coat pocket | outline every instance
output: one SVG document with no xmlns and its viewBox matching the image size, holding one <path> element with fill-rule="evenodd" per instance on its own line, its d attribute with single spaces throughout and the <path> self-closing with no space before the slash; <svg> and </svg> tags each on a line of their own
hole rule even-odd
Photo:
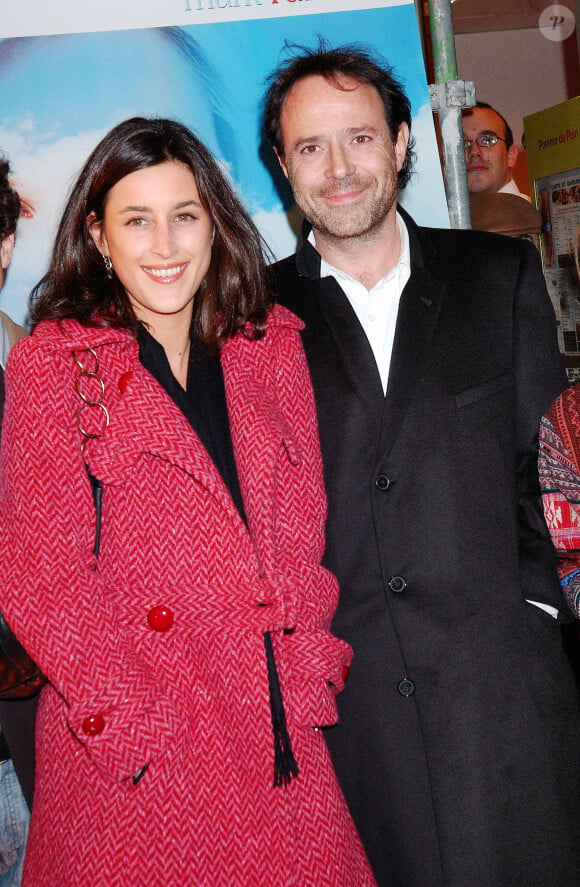
<svg viewBox="0 0 580 887">
<path fill-rule="evenodd" d="M 455 401 L 458 408 L 462 408 L 492 397 L 508 388 L 512 385 L 511 373 L 504 372 L 499 375 L 483 382 L 477 385 L 466 389 L 455 395 Z"/>
</svg>

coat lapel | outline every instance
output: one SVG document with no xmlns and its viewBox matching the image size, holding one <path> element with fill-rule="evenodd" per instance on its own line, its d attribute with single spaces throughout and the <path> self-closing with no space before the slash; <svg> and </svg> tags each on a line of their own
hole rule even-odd
<svg viewBox="0 0 580 887">
<path fill-rule="evenodd" d="M 384 407 L 381 447 L 384 456 L 390 451 L 401 428 L 416 386 L 419 382 L 432 343 L 445 289 L 443 285 L 433 281 L 441 275 L 432 275 L 429 269 L 435 257 L 434 251 L 409 217 L 405 213 L 405 221 L 409 231 L 411 254 L 411 276 L 401 296 L 387 390 Z"/>
<path fill-rule="evenodd" d="M 401 297 L 386 397 L 383 392 L 379 374 L 369 342 L 347 298 L 337 283 L 331 278 L 319 278 L 320 258 L 307 240 L 309 228 L 304 231 L 304 247 L 295 260 L 304 285 L 310 290 L 302 293 L 298 312 L 306 324 L 303 336 L 319 407 L 319 424 L 332 423 L 336 409 L 335 396 L 354 395 L 362 402 L 367 413 L 382 418 L 381 452 L 386 455 L 392 447 L 407 411 L 431 346 L 445 289 L 443 285 L 434 281 L 443 275 L 432 275 L 430 269 L 437 256 L 434 247 L 405 211 L 398 207 L 409 232 L 411 259 L 411 277 Z M 292 294 L 284 302 L 293 308 Z M 331 398 L 326 397 L 326 392 L 334 392 Z"/>
<path fill-rule="evenodd" d="M 243 523 L 220 474 L 197 435 L 179 409 L 159 384 L 137 360 L 127 372 L 128 379 L 123 394 L 110 410 L 110 422 L 102 437 L 90 443 L 87 449 L 89 467 L 96 476 L 107 483 L 123 483 L 128 479 L 139 457 L 146 453 L 157 456 L 181 468 L 207 489 L 220 503 L 233 519 Z"/>
<path fill-rule="evenodd" d="M 277 401 L 275 375 L 277 370 L 268 333 L 263 339 L 254 341 L 240 334 L 229 341 L 222 350 L 222 364 L 231 430 L 240 484 L 250 532 L 261 569 L 265 575 L 273 575 L 276 570 L 275 514 L 277 494 L 276 490 L 278 461 L 282 458 L 299 465 L 302 457 L 291 427 L 281 411 Z M 291 323 L 282 324 L 298 328 L 301 324 L 293 317 Z M 279 315 L 283 309 L 276 309 Z"/>
<path fill-rule="evenodd" d="M 337 364 L 341 365 L 342 375 L 348 380 L 357 397 L 369 406 L 383 397 L 381 380 L 373 353 L 366 335 L 348 299 L 334 278 L 320 279 L 318 286 L 318 294 L 322 318 L 327 330 L 329 345 L 335 352 Z M 332 367 L 333 376 L 336 370 Z"/>
</svg>

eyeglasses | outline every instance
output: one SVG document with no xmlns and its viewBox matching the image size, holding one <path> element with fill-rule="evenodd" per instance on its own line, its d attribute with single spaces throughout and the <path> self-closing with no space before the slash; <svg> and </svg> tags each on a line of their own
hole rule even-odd
<svg viewBox="0 0 580 887">
<path fill-rule="evenodd" d="M 507 140 L 495 134 L 489 134 L 485 135 L 482 135 L 474 139 L 464 139 L 464 148 L 467 152 L 473 143 L 482 148 L 490 148 L 496 145 L 498 141 L 504 141 L 507 145 Z"/>
</svg>

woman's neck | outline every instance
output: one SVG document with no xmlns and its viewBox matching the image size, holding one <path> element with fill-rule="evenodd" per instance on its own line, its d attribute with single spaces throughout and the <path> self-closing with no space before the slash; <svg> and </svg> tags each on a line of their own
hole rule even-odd
<svg viewBox="0 0 580 887">
<path fill-rule="evenodd" d="M 172 373 L 181 386 L 185 391 L 187 383 L 190 347 L 190 323 L 184 323 L 183 319 L 172 316 L 167 316 L 155 321 L 155 326 L 147 324 L 149 332 L 163 348 L 167 357 Z"/>
</svg>

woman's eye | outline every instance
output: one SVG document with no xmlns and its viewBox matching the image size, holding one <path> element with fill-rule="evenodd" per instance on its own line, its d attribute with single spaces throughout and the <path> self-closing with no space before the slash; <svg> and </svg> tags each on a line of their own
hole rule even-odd
<svg viewBox="0 0 580 887">
<path fill-rule="evenodd" d="M 179 222 L 185 222 L 194 221 L 196 217 L 190 213 L 181 213 L 176 216 L 176 220 Z"/>
<path fill-rule="evenodd" d="M 145 224 L 145 219 L 144 219 L 140 217 L 135 217 L 137 218 L 132 218 L 127 220 L 127 226 L 136 227 L 138 227 L 144 224 Z"/>
</svg>

